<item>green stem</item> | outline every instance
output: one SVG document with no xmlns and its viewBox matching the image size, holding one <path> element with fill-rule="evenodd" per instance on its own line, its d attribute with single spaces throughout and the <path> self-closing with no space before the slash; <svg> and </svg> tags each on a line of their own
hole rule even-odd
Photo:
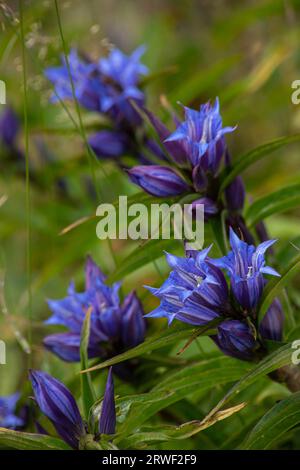
<svg viewBox="0 0 300 470">
<path fill-rule="evenodd" d="M 24 121 L 25 143 L 25 176 L 26 198 L 26 229 L 27 233 L 26 256 L 27 283 L 28 295 L 28 316 L 29 320 L 28 333 L 28 342 L 31 348 L 32 340 L 32 301 L 31 280 L 32 276 L 31 269 L 31 208 L 30 185 L 29 158 L 29 138 L 28 115 L 27 108 L 28 110 L 27 81 L 27 73 L 25 51 L 24 26 L 23 24 L 24 20 L 23 11 L 23 0 L 19 0 L 20 26 L 20 32 L 22 51 L 23 79 L 24 107 Z M 31 354 L 28 355 L 29 367 L 31 366 Z"/>
</svg>

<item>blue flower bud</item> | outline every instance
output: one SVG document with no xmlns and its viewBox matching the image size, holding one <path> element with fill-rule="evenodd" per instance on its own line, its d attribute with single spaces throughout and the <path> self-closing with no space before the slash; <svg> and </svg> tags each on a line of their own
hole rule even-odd
<svg viewBox="0 0 300 470">
<path fill-rule="evenodd" d="M 216 336 L 212 336 L 212 338 L 222 351 L 227 355 L 241 359 L 246 360 L 250 360 L 253 355 L 253 349 L 255 345 L 255 339 L 252 331 L 251 330 L 250 326 L 243 322 L 236 320 L 226 320 L 218 326 L 218 333 Z"/>
<path fill-rule="evenodd" d="M 263 318 L 259 326 L 259 332 L 263 339 L 271 340 L 276 341 L 280 341 L 282 340 L 284 321 L 284 315 L 281 303 L 277 297 L 272 303 Z"/>
<path fill-rule="evenodd" d="M 75 400 L 70 392 L 61 382 L 44 372 L 31 370 L 29 374 L 33 389 L 36 401 L 41 411 L 50 419 L 59 435 L 74 449 L 78 448 L 80 438 L 86 434 L 85 427 Z"/>
<path fill-rule="evenodd" d="M 157 165 L 151 165 L 147 166 L 138 166 L 134 167 L 128 171 L 129 176 L 132 181 L 147 192 L 158 197 L 165 197 L 178 195 L 187 191 L 189 187 L 185 181 L 173 170 L 171 168 Z"/>
<path fill-rule="evenodd" d="M 110 435 L 115 433 L 116 423 L 116 412 L 115 408 L 114 387 L 112 371 L 112 367 L 109 370 L 104 397 L 102 405 L 100 418 L 99 423 L 99 432 L 102 434 L 106 434 Z"/>
<path fill-rule="evenodd" d="M 128 137 L 125 133 L 117 131 L 104 130 L 94 134 L 90 136 L 88 140 L 89 144 L 96 155 L 100 158 L 115 158 L 119 157 L 123 155 L 128 151 L 129 147 L 129 142 Z"/>
</svg>

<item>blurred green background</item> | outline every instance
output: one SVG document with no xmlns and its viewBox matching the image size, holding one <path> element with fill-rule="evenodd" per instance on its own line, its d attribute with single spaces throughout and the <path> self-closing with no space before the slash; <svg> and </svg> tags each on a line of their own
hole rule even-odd
<svg viewBox="0 0 300 470">
<path fill-rule="evenodd" d="M 192 107 L 219 96 L 225 125 L 238 125 L 237 130 L 227 138 L 233 159 L 250 149 L 275 138 L 300 132 L 300 107 L 291 103 L 292 82 L 300 77 L 300 2 L 295 0 L 145 0 L 141 1 L 119 0 L 59 1 L 62 22 L 66 43 L 96 59 L 113 44 L 128 53 L 143 43 L 147 48 L 144 59 L 154 78 L 145 84 L 148 107 L 163 118 L 168 117 L 160 102 L 163 94 L 180 114 L 179 101 Z M 87 156 L 81 139 L 62 106 L 50 104 L 51 84 L 43 77 L 43 70 L 50 65 L 58 65 L 62 49 L 53 1 L 48 0 L 24 1 L 24 21 L 27 69 L 29 154 L 32 175 L 30 187 L 30 274 L 28 270 L 28 220 L 25 178 L 17 163 L 0 149 L 0 281 L 6 283 L 1 288 L 1 309 L 7 306 L 6 316 L 0 315 L 0 338 L 7 343 L 7 366 L 0 366 L 0 394 L 12 392 L 20 386 L 26 376 L 26 367 L 29 362 L 36 366 L 42 362 L 45 369 L 70 376 L 76 366 L 67 367 L 41 349 L 40 340 L 48 329 L 40 322 L 50 314 L 44 299 L 64 297 L 69 280 L 74 278 L 79 288 L 83 281 L 83 267 L 85 255 L 90 252 L 108 274 L 117 269 L 105 243 L 98 240 L 95 232 L 96 220 L 92 219 L 63 235 L 60 231 L 82 217 L 92 215 L 100 202 L 90 189 L 90 173 Z M 20 43 L 18 1 L 0 2 L 1 35 L 0 40 L 0 78 L 6 82 L 8 103 L 13 106 L 23 124 L 17 140 L 21 150 L 25 147 L 23 108 L 24 104 L 22 54 Z M 290 183 L 300 183 L 300 152 L 298 144 L 283 148 L 250 168 L 244 175 L 249 198 L 255 199 Z M 106 201 L 115 201 L 119 194 L 134 194 L 137 190 L 114 164 L 100 162 L 96 169 L 97 182 Z M 267 218 L 267 225 L 273 238 L 280 238 L 279 247 L 300 236 L 299 209 Z M 157 273 L 150 262 L 124 278 L 125 289 L 136 287 L 143 297 L 147 296 L 141 286 L 159 281 Z M 114 241 L 117 268 L 136 246 L 133 242 Z M 30 328 L 33 334 L 29 340 L 34 354 L 31 360 L 17 340 L 18 332 L 27 340 Z M 87 132 L 102 125 L 98 117 L 83 111 Z M 166 262 L 162 259 L 158 261 L 161 271 L 167 271 Z M 62 179 L 67 185 L 67 195 L 57 183 Z M 67 107 L 76 120 L 76 113 L 72 106 Z M 28 283 L 31 287 L 31 302 L 28 293 Z"/>
</svg>

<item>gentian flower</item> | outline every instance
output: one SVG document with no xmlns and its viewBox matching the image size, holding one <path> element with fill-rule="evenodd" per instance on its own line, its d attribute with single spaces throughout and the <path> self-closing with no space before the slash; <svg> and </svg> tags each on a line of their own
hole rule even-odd
<svg viewBox="0 0 300 470">
<path fill-rule="evenodd" d="M 210 247 L 199 252 L 192 252 L 195 254 L 187 258 L 175 256 L 167 253 L 167 261 L 172 270 L 168 278 L 159 289 L 147 287 L 153 295 L 157 296 L 161 301 L 160 306 L 145 317 L 167 317 L 169 324 L 175 319 L 194 325 L 204 325 L 216 318 L 226 314 L 228 307 L 228 290 L 226 281 L 222 271 L 211 264 L 208 257 Z"/>
<path fill-rule="evenodd" d="M 258 325 L 257 307 L 267 280 L 265 274 L 280 276 L 274 269 L 266 265 L 264 256 L 266 250 L 274 243 L 274 239 L 263 243 L 256 248 L 242 241 L 237 236 L 231 228 L 230 235 L 232 251 L 225 257 L 218 259 L 209 258 L 209 247 L 201 251 L 189 251 L 186 256 L 182 258 L 167 254 L 167 260 L 172 269 L 168 278 L 160 288 L 147 288 L 161 300 L 160 306 L 145 316 L 150 317 L 167 317 L 169 325 L 174 319 L 196 326 L 202 326 L 212 324 L 218 331 L 211 337 L 224 353 L 245 360 L 250 360 L 255 358 L 256 351 L 261 350 L 263 339 L 281 340 L 283 324 L 283 314 L 279 300 L 275 299 L 265 316 L 260 325 Z M 227 273 L 229 284 L 222 270 L 223 270 Z"/>
<path fill-rule="evenodd" d="M 194 170 L 199 164 L 202 171 L 211 173 L 213 176 L 218 172 L 221 161 L 226 149 L 224 134 L 235 131 L 235 127 L 222 127 L 222 120 L 219 108 L 219 100 L 217 98 L 213 106 L 209 102 L 200 106 L 199 112 L 195 110 L 185 107 L 185 120 L 177 128 L 166 140 L 166 142 L 180 142 Z"/>
<path fill-rule="evenodd" d="M 70 79 L 70 73 L 71 75 L 74 87 L 75 96 L 81 106 L 92 111 L 101 111 L 101 97 L 105 92 L 105 87 L 98 77 L 95 64 L 82 60 L 75 49 L 72 49 L 68 57 L 69 71 L 66 61 L 64 57 L 62 57 L 62 65 L 59 67 L 50 67 L 45 70 L 45 75 L 53 84 L 55 88 L 55 92 L 52 96 L 52 101 L 57 102 L 60 100 L 72 100 L 74 99 L 72 87 L 72 83 Z"/>
<path fill-rule="evenodd" d="M 185 121 L 177 123 L 177 129 L 172 133 L 168 130 L 164 124 L 145 108 L 143 110 L 156 130 L 164 148 L 176 169 L 183 171 L 189 182 L 189 193 L 200 193 L 204 201 L 208 203 L 208 208 L 204 209 L 206 218 L 211 217 L 220 211 L 217 202 L 218 185 L 217 178 L 223 159 L 226 166 L 228 160 L 226 156 L 228 152 L 225 141 L 225 134 L 232 132 L 236 129 L 232 127 L 223 127 L 222 120 L 220 113 L 218 98 L 212 106 L 209 102 L 200 106 L 199 112 L 184 106 L 185 114 Z M 142 171 L 141 167 L 137 166 L 130 170 L 129 175 L 132 181 L 141 187 L 147 192 L 154 194 L 145 183 L 147 180 L 147 175 L 142 179 L 135 178 L 135 175 Z M 186 187 L 182 187 L 180 194 L 186 193 Z M 165 194 L 160 195 L 158 190 L 157 195 L 159 198 L 165 196 Z M 151 164 L 147 170 L 151 175 Z M 168 180 L 167 176 L 164 178 L 162 169 L 162 179 Z M 154 171 L 159 171 L 156 166 Z M 214 204 L 213 212 L 211 209 Z"/>
<path fill-rule="evenodd" d="M 138 87 L 138 83 L 141 75 L 146 75 L 148 71 L 147 67 L 140 62 L 140 58 L 146 49 L 142 46 L 137 49 L 128 57 L 118 49 L 113 49 L 108 56 L 100 59 L 98 65 L 99 70 L 104 82 L 108 84 L 108 93 L 102 97 L 101 104 L 103 112 L 110 112 L 117 122 L 124 119 L 133 126 L 141 124 L 141 119 L 139 115 L 132 106 L 129 100 L 133 100 L 141 106 L 144 102 L 144 95 Z"/>
<path fill-rule="evenodd" d="M 127 56 L 118 49 L 113 49 L 107 57 L 103 57 L 97 62 L 93 62 L 88 59 L 81 59 L 76 50 L 72 49 L 68 57 L 69 71 L 65 58 L 62 59 L 62 66 L 46 68 L 45 76 L 52 82 L 55 88 L 55 92 L 52 97 L 53 102 L 60 100 L 74 100 L 70 73 L 72 78 L 76 98 L 81 106 L 89 110 L 99 112 L 105 115 L 110 119 L 113 129 L 100 131 L 91 136 L 88 141 L 96 155 L 100 158 L 115 158 L 130 153 L 142 161 L 146 161 L 141 152 L 135 134 L 136 128 L 142 124 L 141 117 L 132 104 L 133 101 L 140 106 L 144 105 L 145 98 L 144 94 L 139 88 L 140 77 L 148 73 L 147 67 L 140 62 L 140 58 L 144 51 L 144 47 L 140 47 L 131 54 Z"/>
<path fill-rule="evenodd" d="M 65 58 L 62 58 L 62 66 L 58 67 L 50 67 L 45 70 L 46 77 L 52 82 L 55 87 L 55 93 L 52 97 L 53 102 L 60 100 L 74 100 L 70 73 L 72 78 L 76 98 L 81 106 L 89 110 L 96 111 L 106 114 L 110 117 L 118 124 L 124 119 L 130 123 L 137 124 L 136 119 L 140 124 L 140 118 L 128 100 L 136 101 L 141 105 L 144 101 L 144 95 L 138 88 L 139 75 L 147 73 L 147 68 L 138 61 L 144 50 L 142 47 L 133 52 L 131 56 L 127 56 L 117 49 L 115 49 L 105 58 L 101 58 L 97 64 L 90 61 L 81 59 L 75 49 L 71 50 L 68 59 L 70 74 L 68 68 Z"/>
<path fill-rule="evenodd" d="M 82 419 L 79 409 L 73 396 L 66 386 L 46 372 L 30 370 L 29 376 L 37 403 L 42 413 L 51 421 L 60 437 L 74 449 L 85 448 L 84 443 L 88 436 L 88 431 L 86 423 Z M 104 398 L 101 411 L 99 429 L 100 433 L 110 434 L 114 434 L 116 421 L 114 398 L 114 391 L 112 374 L 112 370 L 110 369 L 106 386 Z"/>
<path fill-rule="evenodd" d="M 82 325 L 86 312 L 91 308 L 91 318 L 90 339 L 88 349 L 89 358 L 105 358 L 110 357 L 143 342 L 145 333 L 145 321 L 143 317 L 143 308 L 135 292 L 129 293 L 121 305 L 118 293 L 120 283 L 115 283 L 111 288 L 105 284 L 105 276 L 91 258 L 88 257 L 85 270 L 85 292 L 77 293 L 72 282 L 69 288 L 67 297 L 60 300 L 49 300 L 48 304 L 53 313 L 45 324 L 51 324 L 64 325 L 69 332 L 49 335 L 44 340 L 44 346 L 65 361 L 79 361 L 80 357 L 79 351 Z"/>
<path fill-rule="evenodd" d="M 24 420 L 19 417 L 15 414 L 17 403 L 20 397 L 19 392 L 14 394 L 0 397 L 0 427 L 12 429 L 16 429 L 22 427 L 24 424 Z"/>
<path fill-rule="evenodd" d="M 231 288 L 236 299 L 243 308 L 250 311 L 256 307 L 260 299 L 265 283 L 264 274 L 280 276 L 272 267 L 266 265 L 264 255 L 267 249 L 273 245 L 276 240 L 270 240 L 262 243 L 256 248 L 239 239 L 239 238 L 231 228 L 230 231 L 230 242 L 232 250 L 228 255 L 212 262 L 217 266 L 226 270 L 230 278 Z"/>
</svg>

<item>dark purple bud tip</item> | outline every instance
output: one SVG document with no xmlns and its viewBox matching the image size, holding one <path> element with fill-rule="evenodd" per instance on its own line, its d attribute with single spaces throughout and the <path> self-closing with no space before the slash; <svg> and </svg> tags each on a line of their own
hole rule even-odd
<svg viewBox="0 0 300 470">
<path fill-rule="evenodd" d="M 242 178 L 239 176 L 237 176 L 230 185 L 226 188 L 225 193 L 226 200 L 228 208 L 231 211 L 239 211 L 243 209 L 245 200 L 245 187 Z"/>
<path fill-rule="evenodd" d="M 115 434 L 116 422 L 116 415 L 114 393 L 114 385 L 112 373 L 112 366 L 109 370 L 105 391 L 99 423 L 99 430 L 100 434 L 109 434 L 107 435 Z"/>
<path fill-rule="evenodd" d="M 280 341 L 282 340 L 284 321 L 284 315 L 281 303 L 277 297 L 272 303 L 262 320 L 259 327 L 259 331 L 261 335 L 264 339 L 276 341 Z"/>
</svg>

